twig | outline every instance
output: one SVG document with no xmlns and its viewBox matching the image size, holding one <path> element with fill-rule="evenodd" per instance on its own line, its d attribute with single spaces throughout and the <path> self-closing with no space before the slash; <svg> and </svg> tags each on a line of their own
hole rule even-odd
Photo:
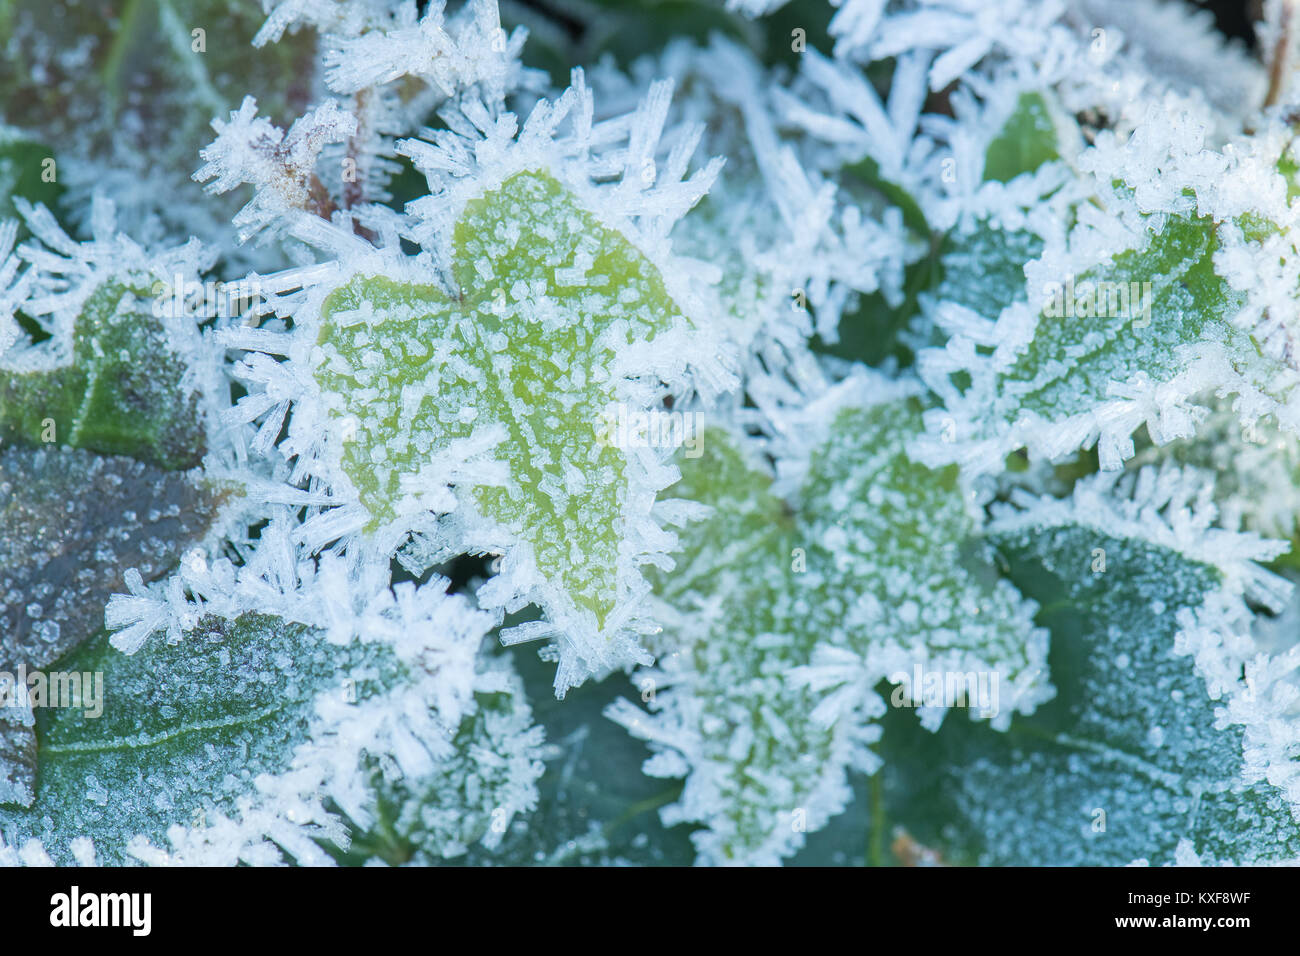
<svg viewBox="0 0 1300 956">
<path fill-rule="evenodd" d="M 1292 27 L 1294 19 L 1296 0 L 1279 0 L 1279 10 L 1277 29 L 1277 35 L 1269 65 L 1269 87 L 1263 104 L 1265 108 L 1277 105 L 1284 91 L 1291 68 Z"/>
</svg>

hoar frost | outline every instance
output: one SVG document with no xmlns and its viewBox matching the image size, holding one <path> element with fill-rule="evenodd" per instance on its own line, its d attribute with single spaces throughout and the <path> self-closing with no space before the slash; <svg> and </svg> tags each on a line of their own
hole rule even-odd
<svg viewBox="0 0 1300 956">
<path fill-rule="evenodd" d="M 617 830 L 638 825 L 701 864 L 773 864 L 819 852 L 807 836 L 832 823 L 912 834 L 927 860 L 982 864 L 1294 863 L 1300 851 L 1300 686 L 1292 544 L 1300 521 L 1296 88 L 1282 3 L 1267 3 L 1257 57 L 1175 2 L 918 0 L 698 0 L 728 35 L 680 35 L 636 58 L 612 55 L 638 36 L 638 4 L 601 6 L 602 28 L 578 39 L 560 21 L 492 1 L 238 0 L 231 49 L 200 54 L 171 10 L 117 27 L 166 52 L 152 110 L 94 25 L 70 24 L 81 44 L 51 42 L 38 3 L 0 26 L 16 67 L 0 68 L 0 614 L 3 661 L 104 673 L 110 691 L 102 718 L 61 711 L 0 714 L 0 863 L 433 863 L 510 857 L 572 782 L 569 760 L 592 730 L 557 718 L 600 687 L 631 685 L 597 719 L 641 768 L 655 795 L 548 839 L 527 862 L 635 857 Z M 104 77 L 103 90 L 37 80 L 71 72 Z M 136 141 L 168 140 L 146 175 Z M 219 289 L 237 309 L 176 289 Z M 873 838 L 861 861 L 875 863 L 893 862 Z M 537 699 L 533 641 L 548 670 Z"/>
</svg>

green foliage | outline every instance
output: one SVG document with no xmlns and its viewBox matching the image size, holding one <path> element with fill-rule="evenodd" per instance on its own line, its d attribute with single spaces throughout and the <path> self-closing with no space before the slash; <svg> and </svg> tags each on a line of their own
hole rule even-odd
<svg viewBox="0 0 1300 956">
<path fill-rule="evenodd" d="M 984 180 L 1005 183 L 1024 173 L 1033 172 L 1045 163 L 1059 159 L 1059 131 L 1046 98 L 1041 92 L 1028 91 L 1021 94 L 1011 115 L 987 149 L 984 167 Z"/>
<path fill-rule="evenodd" d="M 944 301 L 960 304 L 980 314 L 995 317 L 1006 307 L 1025 300 L 1025 284 L 1024 265 L 1042 254 L 1043 240 L 1028 229 L 1015 230 L 1005 229 L 988 222 L 978 222 L 956 227 L 945 236 L 941 252 L 943 276 L 935 293 Z"/>
<path fill-rule="evenodd" d="M 878 163 L 869 156 L 844 168 L 846 185 L 862 184 L 877 193 L 889 204 L 898 208 L 909 231 L 929 244 L 929 252 L 905 267 L 903 303 L 892 307 L 881 292 L 861 297 L 857 306 L 842 317 L 839 329 L 840 341 L 832 345 L 814 343 L 820 353 L 859 360 L 876 367 L 891 356 L 905 366 L 911 364 L 913 352 L 904 337 L 921 308 L 921 297 L 928 293 L 946 301 L 955 301 L 983 315 L 994 317 L 1006 306 L 1024 298 L 1024 265 L 1041 254 L 1044 241 L 1028 229 L 1010 229 L 988 221 L 959 221 L 947 234 L 933 230 L 916 198 L 901 186 L 881 176 Z M 1023 173 L 1034 172 L 1045 163 L 1059 159 L 1061 134 L 1043 93 L 1025 91 L 985 153 L 984 181 L 1007 182 Z"/>
<path fill-rule="evenodd" d="M 325 358 L 315 373 L 337 419 L 357 423 L 342 464 L 376 525 L 396 517 L 404 480 L 414 478 L 433 453 L 446 451 L 451 443 L 499 426 L 503 439 L 494 454 L 510 468 L 507 483 L 467 488 L 484 517 L 531 545 L 539 567 L 602 625 L 617 604 L 617 571 L 624 565 L 622 528 L 628 506 L 625 452 L 602 438 L 609 409 L 623 397 L 612 367 L 616 352 L 685 324 L 656 267 L 622 236 L 597 222 L 556 180 L 541 172 L 524 172 L 468 204 L 455 230 L 455 272 L 461 292 L 453 299 L 434 286 L 417 286 L 380 277 L 355 277 L 326 300 L 319 342 Z"/>
<path fill-rule="evenodd" d="M 206 619 L 180 643 L 151 642 L 131 657 L 113 649 L 105 636 L 86 644 L 50 669 L 71 674 L 102 675 L 102 715 L 84 707 L 38 709 L 40 767 L 36 802 L 30 809 L 0 805 L 0 833 L 11 847 L 37 837 L 57 862 L 72 862 L 72 838 L 92 839 L 101 864 L 134 863 L 128 840 L 140 835 L 156 847 L 166 847 L 169 828 L 214 826 L 223 817 L 236 818 L 251 807 L 260 774 L 279 774 L 290 768 L 294 747 L 308 740 L 317 695 L 355 693 L 361 700 L 400 674 L 398 665 L 375 645 L 334 647 L 313 630 L 262 615 L 246 615 L 235 621 Z M 82 701 L 93 699 L 88 685 L 83 685 Z"/>
<path fill-rule="evenodd" d="M 1151 233 L 1146 247 L 1123 252 L 1074 279 L 1074 289 L 1080 298 L 1077 306 L 1065 295 L 1061 308 L 1048 308 L 1040 318 L 1032 340 L 1000 380 L 1000 392 L 1005 398 L 1004 417 L 1011 422 L 1027 409 L 1053 421 L 1090 410 L 1106 399 L 1110 382 L 1127 382 L 1141 372 L 1156 381 L 1170 381 L 1187 363 L 1180 348 L 1208 341 L 1222 345 L 1237 361 L 1246 364 L 1256 352 L 1247 335 L 1232 327 L 1231 319 L 1243 300 L 1215 270 L 1214 257 L 1219 245 L 1213 223 L 1202 217 L 1170 217 L 1163 227 Z M 1128 310 L 1112 306 L 1109 290 L 1150 288 L 1150 315 L 1138 311 L 1130 294 Z M 1099 292 L 1097 296 L 1085 291 L 1085 282 Z M 1095 312 L 1103 302 L 1105 315 L 1082 314 Z"/>
<path fill-rule="evenodd" d="M 37 448 L 0 447 L 0 595 L 0 669 L 14 673 L 20 664 L 30 669 L 45 668 L 103 630 L 105 604 L 111 594 L 124 589 L 124 572 L 135 567 L 145 580 L 154 580 L 170 572 L 185 549 L 198 543 L 210 528 L 220 495 L 182 475 L 126 458 L 105 456 L 57 445 Z M 37 758 L 34 733 L 18 709 L 0 708 L 0 795 L 6 792 L 22 802 L 30 802 L 34 791 Z"/>
<path fill-rule="evenodd" d="M 680 623 L 671 645 L 684 657 L 690 691 L 678 691 L 675 677 L 664 695 L 672 719 L 689 721 L 694 762 L 709 767 L 708 781 L 688 779 L 686 788 L 708 788 L 707 804 L 724 809 L 703 820 L 712 830 L 695 837 L 707 860 L 754 862 L 792 849 L 790 813 L 806 807 L 809 829 L 821 824 L 824 804 L 843 799 L 843 777 L 854 737 L 884 709 L 871 690 L 901 660 L 941 668 L 998 670 L 1009 684 L 1003 707 L 1026 707 L 1042 697 L 1043 647 L 1019 595 L 997 575 L 953 467 L 932 470 L 911 461 L 904 450 L 907 438 L 921 431 L 920 405 L 910 398 L 865 407 L 846 405 L 834 414 L 826 437 L 813 452 L 794 516 L 769 490 L 767 481 L 720 431 L 705 435 L 706 456 L 682 463 L 683 477 L 674 492 L 712 508 L 711 518 L 685 528 L 679 568 L 659 580 L 659 592 Z M 827 650 L 857 660 L 857 701 L 835 720 L 817 711 L 830 703 L 823 693 L 845 679 L 825 681 L 814 673 Z M 641 717 L 625 709 L 615 715 L 636 734 Z M 810 681 L 775 678 L 798 673 L 812 664 Z M 654 717 L 643 736 L 656 740 Z"/>
<path fill-rule="evenodd" d="M 883 744 L 894 814 L 922 843 L 941 848 L 948 861 L 1008 865 L 1123 865 L 1137 859 L 1170 864 L 1181 840 L 1204 860 L 1246 864 L 1293 858 L 1300 849 L 1300 827 L 1279 790 L 1264 782 L 1245 783 L 1241 726 L 1223 726 L 1192 656 L 1174 652 L 1180 614 L 1200 608 L 1222 585 L 1218 570 L 1139 539 L 1110 537 L 1088 526 L 1063 525 L 1003 533 L 995 539 L 1018 589 L 1042 605 L 1037 621 L 1051 630 L 1050 670 L 1058 696 L 1029 716 L 1017 716 L 1006 734 L 952 720 L 932 736 L 901 715 L 887 725 Z M 1105 571 L 1096 571 L 1095 548 L 1105 552 Z"/>
<path fill-rule="evenodd" d="M 22 371 L 0 368 L 0 438 L 34 445 L 56 442 L 107 454 L 125 455 L 172 470 L 196 466 L 205 452 L 205 436 L 196 396 L 181 387 L 185 364 L 171 349 L 161 324 L 152 315 L 147 291 L 116 280 L 105 281 L 89 296 L 73 328 L 70 343 L 51 343 L 67 350 L 68 360 L 46 370 Z"/>
<path fill-rule="evenodd" d="M 0 127 L 0 220 L 18 218 L 12 197 L 19 196 L 34 204 L 40 203 L 54 210 L 64 188 L 57 178 L 57 167 L 52 151 L 40 144 L 18 136 L 6 133 Z"/>
<path fill-rule="evenodd" d="M 256 0 L 176 2 L 172 0 L 0 0 L 0 44 L 7 52 L 0 64 L 0 118 L 49 142 L 89 142 L 92 152 L 123 161 L 128 141 L 152 161 L 151 170 L 156 176 L 162 168 L 187 178 L 199 147 L 205 143 L 210 118 L 237 106 L 245 93 L 254 92 L 265 116 L 297 115 L 311 93 L 299 83 L 311 63 L 316 38 L 306 30 L 249 57 L 251 39 L 264 20 Z M 194 49 L 200 42 L 195 30 L 202 30 L 202 50 Z M 118 123 L 128 111 L 133 122 Z M 64 43 L 50 43 L 52 37 L 65 37 Z"/>
</svg>

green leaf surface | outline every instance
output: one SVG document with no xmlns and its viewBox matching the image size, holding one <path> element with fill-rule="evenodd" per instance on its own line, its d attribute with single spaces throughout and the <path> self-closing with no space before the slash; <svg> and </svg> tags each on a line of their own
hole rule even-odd
<svg viewBox="0 0 1300 956">
<path fill-rule="evenodd" d="M 111 594 L 124 590 L 123 572 L 133 567 L 149 582 L 169 572 L 186 549 L 201 540 L 214 518 L 221 495 L 183 473 L 169 472 L 128 458 L 101 456 L 68 447 L 48 446 L 39 448 L 7 447 L 0 449 L 0 609 L 0 670 L 14 673 L 20 664 L 30 670 L 45 668 L 103 629 L 105 604 Z M 13 712 L 0 707 L 0 790 L 29 803 L 34 791 L 36 760 L 34 731 Z"/>
<path fill-rule="evenodd" d="M 1012 422 L 1026 409 L 1054 421 L 1090 410 L 1107 399 L 1110 382 L 1127 382 L 1142 372 L 1155 381 L 1169 381 L 1186 366 L 1178 347 L 1208 341 L 1221 343 L 1243 363 L 1255 352 L 1248 336 L 1231 325 L 1231 317 L 1242 306 L 1242 296 L 1215 272 L 1213 257 L 1219 246 L 1213 223 L 1204 218 L 1170 217 L 1163 229 L 1151 235 L 1147 247 L 1123 252 L 1072 280 L 1076 301 L 1071 301 L 1068 285 L 1062 291 L 1059 308 L 1051 305 L 1043 313 L 1030 343 L 1000 379 L 1000 393 L 1006 397 L 1005 417 Z M 1133 304 L 1150 294 L 1150 316 Z M 1124 289 L 1130 307 L 1123 309 L 1118 290 Z M 1079 315 L 1103 310 L 1105 315 Z"/>
<path fill-rule="evenodd" d="M 1026 298 L 1024 265 L 1042 255 L 1044 241 L 1031 231 L 1005 229 L 985 221 L 957 227 L 944 237 L 940 257 L 943 276 L 937 287 L 937 294 L 940 299 L 957 303 L 983 316 L 995 318 L 1007 307 Z"/>
<path fill-rule="evenodd" d="M 622 395 L 612 371 L 618 354 L 686 322 L 667 292 L 657 268 L 621 235 L 602 225 L 548 174 L 525 171 L 468 204 L 455 230 L 455 272 L 461 295 L 453 300 L 434 286 L 416 286 L 378 277 L 356 277 L 325 300 L 319 343 L 324 357 L 315 374 L 336 418 L 356 422 L 355 437 L 343 455 L 343 467 L 376 525 L 395 518 L 404 480 L 418 475 L 427 460 L 453 442 L 498 427 L 503 437 L 494 454 L 510 468 L 506 485 L 467 488 L 480 514 L 532 548 L 539 567 L 602 626 L 616 604 L 629 494 L 625 451 L 601 439 L 601 421 Z"/>
<path fill-rule="evenodd" d="M 1008 182 L 1021 174 L 1035 171 L 1043 164 L 1060 158 L 1060 135 L 1050 107 L 1044 95 L 1038 92 L 1026 92 L 1021 94 L 1012 113 L 986 151 L 984 177 L 986 181 Z"/>
<path fill-rule="evenodd" d="M 196 395 L 181 388 L 185 365 L 172 350 L 159 320 L 153 317 L 146 290 L 114 280 L 103 283 L 89 296 L 73 327 L 68 359 L 46 370 L 18 371 L 0 365 L 0 440 L 34 445 L 59 443 L 111 455 L 126 455 L 170 470 L 197 466 L 205 451 L 205 435 Z"/>
<path fill-rule="evenodd" d="M 200 827 L 241 813 L 241 801 L 254 797 L 256 776 L 288 770 L 295 746 L 308 739 L 317 694 L 345 691 L 344 678 L 353 678 L 359 699 L 375 691 L 378 677 L 393 678 L 397 666 L 374 646 L 333 646 L 313 630 L 261 615 L 246 615 L 233 622 L 209 618 L 177 645 L 155 640 L 130 657 L 111 647 L 106 636 L 90 642 L 56 664 L 52 671 L 83 676 L 82 707 L 37 708 L 40 767 L 36 803 L 29 809 L 0 804 L 0 833 L 8 845 L 20 848 L 30 839 L 39 839 L 57 863 L 72 862 L 70 841 L 77 836 L 93 840 L 99 864 L 135 863 L 126 843 L 140 835 L 157 847 L 166 847 L 168 827 Z M 102 687 L 102 714 L 90 705 L 100 696 L 91 687 Z"/>
<path fill-rule="evenodd" d="M 1029 625 L 1028 610 L 1011 587 L 999 579 L 952 467 L 934 471 L 910 461 L 904 444 L 922 428 L 916 400 L 899 400 L 866 407 L 847 405 L 835 413 L 828 437 L 813 454 L 796 516 L 767 488 L 767 481 L 721 433 L 707 433 L 705 457 L 682 465 L 683 479 L 674 492 L 714 508 L 711 517 L 682 531 L 683 555 L 675 572 L 657 576 L 658 593 L 678 614 L 661 651 L 686 660 L 665 668 L 669 688 L 647 714 L 622 707 L 615 718 L 651 741 L 682 735 L 678 722 L 687 721 L 691 758 L 702 777 L 688 777 L 683 803 L 720 807 L 695 840 L 708 861 L 766 861 L 791 852 L 802 841 L 789 835 L 801 809 L 808 829 L 820 827 L 828 809 L 846 798 L 844 775 L 852 740 L 884 707 L 871 692 L 885 660 L 964 669 L 997 669 L 1011 686 L 1003 705 L 1023 691 L 1022 707 L 1039 697 L 1043 646 Z M 829 649 L 857 662 L 850 711 L 829 722 L 814 713 L 840 681 L 818 684 L 818 654 Z M 811 682 L 789 679 L 806 666 L 815 675 Z"/>
<path fill-rule="evenodd" d="M 1300 852 L 1300 828 L 1279 790 L 1266 783 L 1243 783 L 1242 728 L 1218 725 L 1215 708 L 1191 656 L 1173 653 L 1179 611 L 1198 608 L 1221 586 L 1218 570 L 1142 540 L 1110 537 L 1086 526 L 1067 525 L 1004 533 L 996 539 L 1016 586 L 1043 606 L 1037 620 L 1051 630 L 1050 666 L 1058 697 L 1029 716 L 1017 716 L 1006 734 L 963 722 L 948 722 L 933 736 L 899 713 L 886 726 L 883 749 L 893 812 L 924 843 L 943 847 L 949 861 L 1005 865 L 1121 865 L 1143 858 L 1154 864 L 1172 863 L 1181 840 L 1205 861 L 1252 863 L 1295 858 Z M 1093 571 L 1097 548 L 1105 550 L 1105 572 Z"/>
<path fill-rule="evenodd" d="M 54 210 L 64 188 L 57 180 L 57 171 L 52 151 L 44 145 L 16 136 L 7 135 L 0 126 L 0 220 L 17 218 L 17 211 L 13 201 L 14 197 L 21 197 L 34 204 L 39 203 Z"/>
</svg>

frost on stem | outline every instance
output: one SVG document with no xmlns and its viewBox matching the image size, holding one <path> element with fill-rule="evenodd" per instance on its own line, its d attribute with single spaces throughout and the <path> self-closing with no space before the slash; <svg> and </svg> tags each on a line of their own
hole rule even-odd
<svg viewBox="0 0 1300 956">
<path fill-rule="evenodd" d="M 287 135 L 268 120 L 258 116 L 255 99 L 246 96 L 238 111 L 231 111 L 229 121 L 212 120 L 218 138 L 201 152 L 205 164 L 193 174 L 196 181 L 209 181 L 206 188 L 213 193 L 224 193 L 242 184 L 254 185 L 254 197 L 234 217 L 241 242 L 274 224 L 287 230 L 298 212 L 306 209 L 326 218 L 332 211 L 332 202 L 314 171 L 324 145 L 343 141 L 356 132 L 356 118 L 340 109 L 331 99 L 294 122 Z"/>
</svg>

